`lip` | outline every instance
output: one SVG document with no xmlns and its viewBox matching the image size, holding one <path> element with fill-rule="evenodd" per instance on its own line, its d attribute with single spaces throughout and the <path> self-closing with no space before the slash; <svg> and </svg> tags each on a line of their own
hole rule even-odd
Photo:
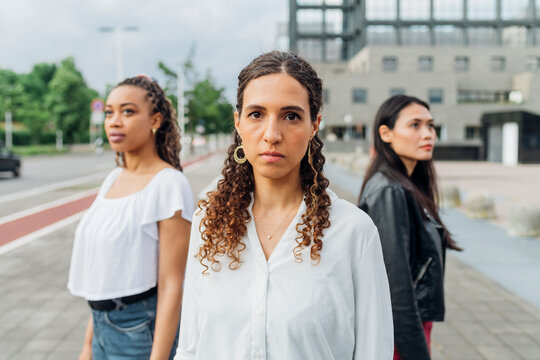
<svg viewBox="0 0 540 360">
<path fill-rule="evenodd" d="M 122 133 L 118 133 L 114 132 L 115 133 L 111 133 L 107 136 L 109 137 L 109 141 L 114 142 L 112 143 L 117 143 L 123 141 L 126 136 L 126 135 Z"/>
<path fill-rule="evenodd" d="M 284 155 L 278 152 L 272 151 L 267 151 L 260 154 L 260 155 L 265 161 L 270 162 L 277 162 L 284 158 Z"/>
<path fill-rule="evenodd" d="M 433 149 L 433 145 L 423 145 L 425 146 L 421 146 L 420 148 L 426 150 L 431 150 Z"/>
</svg>

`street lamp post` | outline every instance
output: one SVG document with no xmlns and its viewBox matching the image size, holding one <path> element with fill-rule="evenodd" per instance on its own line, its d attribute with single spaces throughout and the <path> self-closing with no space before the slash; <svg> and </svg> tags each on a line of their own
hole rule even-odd
<svg viewBox="0 0 540 360">
<path fill-rule="evenodd" d="M 115 35 L 115 43 L 116 65 L 117 81 L 119 82 L 124 79 L 123 70 L 122 41 L 122 32 L 134 32 L 138 31 L 138 28 L 134 26 L 128 26 L 122 27 L 116 26 L 114 27 L 103 27 L 99 28 L 99 32 L 113 32 Z"/>
</svg>

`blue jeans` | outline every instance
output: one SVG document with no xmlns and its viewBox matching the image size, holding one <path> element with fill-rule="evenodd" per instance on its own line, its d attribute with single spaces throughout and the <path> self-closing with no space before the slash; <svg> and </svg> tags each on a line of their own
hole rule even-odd
<svg viewBox="0 0 540 360">
<path fill-rule="evenodd" d="M 157 303 L 157 294 L 148 298 L 126 306 L 121 310 L 102 311 L 92 310 L 93 326 L 92 355 L 94 360 L 123 360 L 128 359 L 139 360 L 148 360 L 150 356 L 153 342 Z M 177 348 L 178 331 L 168 359 L 173 360 Z"/>
</svg>

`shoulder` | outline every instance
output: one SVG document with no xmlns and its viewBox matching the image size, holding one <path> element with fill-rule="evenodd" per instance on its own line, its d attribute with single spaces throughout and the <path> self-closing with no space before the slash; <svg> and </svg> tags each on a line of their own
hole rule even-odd
<svg viewBox="0 0 540 360">
<path fill-rule="evenodd" d="M 355 205 L 343 199 L 338 198 L 333 192 L 327 190 L 331 198 L 330 219 L 330 225 L 332 236 L 336 236 L 353 242 L 362 244 L 361 248 L 364 248 L 373 238 L 377 236 L 377 229 L 371 218 L 362 210 Z"/>
<path fill-rule="evenodd" d="M 159 188 L 164 186 L 167 187 L 171 186 L 172 187 L 176 187 L 180 186 L 182 187 L 189 186 L 188 180 L 184 174 L 180 171 L 174 168 L 167 167 L 159 171 L 155 176 L 155 182 L 159 184 Z"/>
<path fill-rule="evenodd" d="M 121 167 L 116 167 L 108 174 L 102 184 L 99 193 L 99 195 L 105 196 L 104 192 L 108 190 L 121 172 L 122 172 L 123 168 Z"/>
<path fill-rule="evenodd" d="M 389 196 L 399 198 L 405 198 L 405 189 L 403 185 L 398 182 L 394 180 L 389 178 L 387 175 L 380 171 L 378 171 L 367 181 L 364 188 L 360 198 L 360 204 L 371 201 L 375 200 L 380 197 L 385 196 Z"/>
<path fill-rule="evenodd" d="M 367 225 L 368 226 L 371 221 L 369 217 L 365 212 L 360 209 L 355 205 L 346 200 L 340 198 L 331 191 L 327 190 L 330 196 L 331 202 L 330 215 L 332 219 L 340 223 L 351 224 Z"/>
<path fill-rule="evenodd" d="M 123 170 L 123 168 L 121 167 L 117 167 L 110 171 L 109 173 L 105 179 L 105 181 L 103 182 L 114 181 Z"/>
</svg>

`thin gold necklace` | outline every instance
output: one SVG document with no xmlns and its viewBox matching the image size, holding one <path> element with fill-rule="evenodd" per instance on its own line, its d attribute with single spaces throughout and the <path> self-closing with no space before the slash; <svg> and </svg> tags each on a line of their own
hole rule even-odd
<svg viewBox="0 0 540 360">
<path fill-rule="evenodd" d="M 283 222 L 287 219 L 290 214 L 295 208 L 298 209 L 298 207 L 292 207 L 278 225 L 272 234 L 269 234 L 268 232 L 260 222 L 257 218 L 253 212 L 253 215 L 254 219 L 257 226 L 261 229 L 265 236 L 267 240 L 270 240 L 275 233 L 280 229 Z"/>
</svg>

